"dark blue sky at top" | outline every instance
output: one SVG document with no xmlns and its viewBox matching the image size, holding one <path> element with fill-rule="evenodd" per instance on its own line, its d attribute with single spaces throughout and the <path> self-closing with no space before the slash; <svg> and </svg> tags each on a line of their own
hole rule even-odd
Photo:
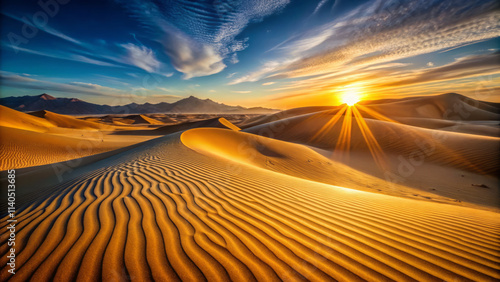
<svg viewBox="0 0 500 282">
<path fill-rule="evenodd" d="M 162 1 L 158 0 L 136 1 L 114 0 L 93 1 L 71 0 L 66 4 L 59 4 L 57 13 L 41 26 L 34 37 L 20 43 L 15 40 L 18 35 L 23 37 L 22 26 L 33 25 L 33 15 L 44 10 L 34 1 L 4 0 L 1 5 L 1 46 L 2 96 L 34 95 L 45 92 L 58 96 L 75 97 L 106 103 L 119 96 L 139 93 L 152 99 L 171 101 L 191 95 L 225 101 L 249 100 L 249 95 L 260 98 L 276 94 L 261 84 L 268 82 L 277 86 L 334 71 L 334 67 L 326 66 L 320 56 L 324 56 L 330 65 L 332 56 L 341 53 L 358 56 L 348 36 L 342 33 L 342 23 L 372 17 L 377 20 L 384 19 L 383 9 L 389 11 L 405 5 L 414 10 L 416 20 L 405 14 L 401 22 L 394 21 L 394 28 L 398 29 L 398 24 L 407 24 L 414 29 L 414 22 L 420 20 L 418 13 L 432 13 L 443 1 L 415 1 L 390 5 L 377 1 L 292 0 L 260 1 L 217 0 L 203 1 Z M 498 37 L 491 33 L 483 39 L 464 43 L 446 41 L 434 43 L 444 45 L 425 52 L 410 51 L 406 56 L 394 56 L 393 63 L 399 63 L 409 70 L 432 62 L 432 66 L 448 64 L 459 57 L 485 54 L 497 48 Z M 458 0 L 464 7 L 454 12 L 462 15 L 473 11 L 470 18 L 479 17 L 490 1 L 478 1 L 474 6 Z M 381 46 L 379 50 L 368 50 L 361 58 L 386 51 L 388 47 Z M 435 23 L 438 29 L 453 25 L 451 15 L 449 21 Z M 368 22 L 358 29 L 368 35 L 373 24 Z M 322 72 L 301 74 L 310 66 L 317 66 Z M 153 77 L 156 83 L 144 83 L 146 77 Z M 295 68 L 288 67 L 293 60 L 299 66 Z M 427 5 L 425 10 L 411 5 Z M 398 50 L 398 54 L 407 49 L 404 45 Z M 359 35 L 361 49 L 365 44 Z M 273 78 L 272 73 L 278 74 L 279 80 Z M 297 62 L 308 62 L 304 67 Z M 439 53 L 447 47 L 450 51 Z M 287 75 L 296 71 L 299 75 Z M 469 20 L 465 16 L 459 20 Z M 317 40 L 317 44 L 307 45 Z"/>
</svg>

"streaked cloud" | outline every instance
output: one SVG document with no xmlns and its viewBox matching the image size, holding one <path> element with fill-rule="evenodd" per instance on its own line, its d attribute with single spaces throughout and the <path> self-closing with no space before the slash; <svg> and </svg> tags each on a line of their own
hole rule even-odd
<svg viewBox="0 0 500 282">
<path fill-rule="evenodd" d="M 116 1 L 129 10 L 131 14 L 143 24 L 147 26 L 157 34 L 159 42 L 163 44 L 165 52 L 170 58 L 175 69 L 183 73 L 185 79 L 215 74 L 226 68 L 226 62 L 238 63 L 236 52 L 246 49 L 246 39 L 241 40 L 235 38 L 252 22 L 256 22 L 280 10 L 288 4 L 290 0 L 276 0 L 272 1 L 264 0 L 247 1 L 243 0 L 223 0 L 193 3 L 192 1 L 182 0 L 174 2 L 141 1 L 137 0 L 131 1 Z"/>
<path fill-rule="evenodd" d="M 30 20 L 26 17 L 20 17 L 13 15 L 9 13 L 2 12 L 2 14 L 21 23 L 25 24 L 29 26 L 35 30 L 40 30 L 47 33 L 66 41 L 71 42 L 77 45 L 82 45 L 84 44 L 80 41 L 70 36 L 69 36 L 58 30 L 53 28 L 48 24 L 40 25 L 36 25 Z"/>
<path fill-rule="evenodd" d="M 345 16 L 303 34 L 277 47 L 274 51 L 285 52 L 284 58 L 271 68 L 265 64 L 258 70 L 234 80 L 230 84 L 255 81 L 268 77 L 279 78 L 293 78 L 337 72 L 343 69 L 393 61 L 500 36 L 500 14 L 495 1 L 457 1 L 447 0 L 443 1 L 425 0 L 415 1 L 408 3 L 378 0 L 360 6 Z"/>
<path fill-rule="evenodd" d="M 498 63 L 500 60 L 500 53 L 497 52 L 483 55 L 471 55 L 460 58 L 449 64 L 437 67 L 414 71 L 408 74 L 409 78 L 399 80 L 385 84 L 380 85 L 381 87 L 392 86 L 402 86 L 427 82 L 449 80 L 474 76 L 485 75 L 493 73 L 500 73 L 500 69 L 498 67 Z"/>
<path fill-rule="evenodd" d="M 160 67 L 160 63 L 157 59 L 154 53 L 151 49 L 144 46 L 138 46 L 130 43 L 120 45 L 127 51 L 127 56 L 123 58 L 128 64 L 133 65 L 140 68 L 145 70 L 148 72 L 157 72 Z"/>
<path fill-rule="evenodd" d="M 79 82 L 61 83 L 44 80 L 40 80 L 22 76 L 15 74 L 0 73 L 0 79 L 1 85 L 5 87 L 19 87 L 27 89 L 34 89 L 42 91 L 56 91 L 70 93 L 115 97 L 126 94 L 126 91 L 90 83 Z"/>
</svg>

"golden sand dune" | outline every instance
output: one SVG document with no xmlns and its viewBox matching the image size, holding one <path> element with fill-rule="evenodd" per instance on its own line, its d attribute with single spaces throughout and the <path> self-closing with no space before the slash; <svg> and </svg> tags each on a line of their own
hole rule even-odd
<svg viewBox="0 0 500 282">
<path fill-rule="evenodd" d="M 226 128 L 230 127 L 234 127 L 233 130 L 238 130 L 240 129 L 228 121 L 224 118 L 219 118 L 217 117 L 199 121 L 187 122 L 182 123 L 173 125 L 169 125 L 161 127 L 151 131 L 152 134 L 164 135 L 195 128 L 208 127 Z"/>
<path fill-rule="evenodd" d="M 500 139 L 495 137 L 467 134 L 422 128 L 392 122 L 363 118 L 345 119 L 345 116 L 339 116 L 325 112 L 315 114 L 295 117 L 249 128 L 244 131 L 292 142 L 305 144 L 323 149 L 350 152 L 365 152 L 371 155 L 373 147 L 380 146 L 381 156 L 388 155 L 400 155 L 406 158 L 423 159 L 427 162 L 434 162 L 439 164 L 451 166 L 479 173 L 496 175 L 500 162 L 496 153 L 499 149 Z M 344 124 L 348 125 L 350 137 L 348 141 L 342 133 Z M 378 145 L 372 142 L 367 142 L 366 134 L 374 136 L 368 140 L 375 140 Z M 432 120 L 428 120 L 428 124 L 432 124 Z"/>
<path fill-rule="evenodd" d="M 66 136 L 47 133 L 41 133 L 8 127 L 0 126 L 0 170 L 15 169 L 26 167 L 42 165 L 69 160 L 113 150 L 135 144 L 152 138 L 145 136 L 130 136 L 118 138 L 117 136 L 110 135 L 106 132 L 90 131 L 78 131 L 72 138 L 69 133 Z"/>
<path fill-rule="evenodd" d="M 313 281 L 389 281 L 495 281 L 500 279 L 500 218 L 497 213 L 443 204 L 419 201 L 359 191 L 318 183 L 196 152 L 184 146 L 176 134 L 152 140 L 135 149 L 77 169 L 66 175 L 65 182 L 47 187 L 18 187 L 32 199 L 18 211 L 16 275 L 12 277 L 6 270 L 7 234 L 2 234 L 0 241 L 1 280 L 23 281 L 31 279 L 37 281 L 104 280 L 111 281 L 132 280 L 235 281 L 295 281 L 307 279 Z M 0 227 L 5 230 L 5 217 Z"/>
<path fill-rule="evenodd" d="M 436 129 L 453 132 L 481 135 L 493 137 L 500 137 L 500 128 L 497 121 L 455 121 L 439 119 L 423 118 L 399 117 L 395 117 L 394 120 L 401 123 L 413 126 L 431 129 Z"/>
<path fill-rule="evenodd" d="M 361 190 L 413 198 L 415 193 L 419 194 L 418 198 L 427 197 L 435 201 L 451 203 L 454 199 L 446 198 L 422 191 L 399 185 L 389 186 L 385 180 L 363 173 L 343 164 L 330 159 L 303 145 L 285 142 L 247 133 L 231 131 L 213 128 L 201 128 L 186 131 L 181 136 L 182 143 L 188 147 L 200 153 L 217 157 L 222 157 L 230 161 L 234 161 L 273 171 L 314 181 Z"/>
<path fill-rule="evenodd" d="M 368 101 L 361 103 L 372 110 L 389 117 L 401 117 L 445 119 L 450 120 L 500 120 L 500 104 L 496 103 L 492 103 L 475 100 L 459 94 L 451 93 L 433 96 L 412 97 L 401 99 L 372 101 Z"/>
<path fill-rule="evenodd" d="M 113 128 L 110 126 L 90 121 L 82 120 L 70 116 L 58 114 L 48 111 L 38 111 L 30 113 L 32 115 L 46 120 L 58 127 L 64 128 L 83 129 L 107 129 L 109 130 Z"/>
<path fill-rule="evenodd" d="M 240 126 L 243 128 L 247 128 L 259 125 L 292 117 L 325 111 L 337 111 L 341 109 L 341 106 L 331 107 L 333 106 L 317 106 L 313 107 L 305 107 L 297 108 L 286 110 L 276 113 L 267 115 L 263 115 L 251 118 L 241 123 Z"/>
<path fill-rule="evenodd" d="M 133 120 L 133 123 L 140 124 L 148 124 L 159 125 L 164 124 L 164 123 L 160 121 L 153 118 L 148 117 L 144 115 L 138 114 L 140 115 L 132 115 L 124 117 L 122 118 L 125 119 Z"/>
<path fill-rule="evenodd" d="M 0 126 L 16 128 L 33 131 L 40 132 L 46 132 L 50 128 L 55 127 L 54 124 L 42 118 L 37 117 L 14 110 L 1 105 L 0 106 Z"/>
<path fill-rule="evenodd" d="M 22 113 L 0 105 L 0 170 L 14 169 L 49 164 L 101 153 L 132 145 L 154 138 L 154 136 L 140 135 L 132 135 L 120 136 L 112 134 L 116 127 L 78 119 L 70 116 L 61 115 L 46 111 L 41 111 L 30 114 Z M 119 129 L 138 129 L 147 130 L 147 128 L 131 127 L 122 127 Z"/>
</svg>

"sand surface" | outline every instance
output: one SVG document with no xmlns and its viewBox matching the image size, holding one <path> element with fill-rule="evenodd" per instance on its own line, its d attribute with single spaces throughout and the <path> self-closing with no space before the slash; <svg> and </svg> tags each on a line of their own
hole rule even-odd
<svg viewBox="0 0 500 282">
<path fill-rule="evenodd" d="M 141 135 L 146 129 L 127 135 L 109 133 L 109 147 L 119 138 L 150 138 L 132 147 L 117 146 L 118 151 L 89 155 L 62 175 L 50 174 L 51 165 L 18 169 L 18 208 L 16 232 L 16 275 L 12 276 L 6 272 L 7 233 L 0 235 L 0 280 L 25 281 L 121 281 L 129 279 L 136 281 L 304 281 L 498 281 L 500 277 L 500 218 L 498 208 L 498 159 L 491 155 L 498 152 L 499 138 L 480 130 L 473 133 L 474 125 L 487 126 L 495 111 L 487 104 L 476 107 L 489 113 L 480 112 L 467 122 L 471 128 L 461 131 L 454 128 L 446 130 L 438 123 L 426 122 L 427 126 L 365 117 L 351 120 L 349 149 L 337 146 L 347 129 L 342 127 L 344 116 L 338 116 L 338 125 L 331 122 L 340 109 L 309 108 L 284 116 L 263 116 L 237 126 L 220 119 L 162 127 L 153 135 Z M 407 158 L 419 145 L 414 140 L 433 140 L 434 150 L 409 174 L 394 183 L 387 182 L 384 173 L 398 174 L 400 156 Z M 36 119 L 23 123 L 24 128 L 3 127 L 12 137 L 35 133 L 45 137 L 41 144 L 74 138 L 84 129 L 71 129 L 63 134 L 39 132 L 48 125 Z M 374 159 L 373 146 L 362 140 L 368 135 L 362 124 L 366 125 L 384 153 L 383 170 Z M 434 111 L 428 109 L 424 116 L 412 117 L 439 120 Z M 393 100 L 373 104 L 383 107 L 399 102 Z M 432 105 L 441 105 L 443 97 L 436 97 Z M 14 159 L 22 150 L 10 150 Z M 5 216 L 0 223 L 2 230 L 6 229 Z M 441 139 L 430 139 L 438 133 Z M 6 204 L 2 203 L 0 210 L 6 210 Z"/>
</svg>

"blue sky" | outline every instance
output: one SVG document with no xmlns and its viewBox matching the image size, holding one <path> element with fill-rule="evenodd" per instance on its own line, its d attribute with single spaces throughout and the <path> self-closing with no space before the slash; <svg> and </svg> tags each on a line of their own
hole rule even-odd
<svg viewBox="0 0 500 282">
<path fill-rule="evenodd" d="M 57 97 L 76 97 L 90 102 L 109 104 L 172 102 L 191 95 L 236 105 L 286 108 L 311 105 L 335 105 L 343 91 L 355 87 L 367 99 L 398 97 L 456 92 L 484 100 L 499 101 L 500 71 L 498 67 L 499 25 L 500 14 L 496 1 L 428 0 L 408 1 L 262 0 L 212 0 L 208 1 L 124 0 L 83 1 L 79 0 L 20 1 L 4 0 L 1 8 L 2 22 L 0 90 L 3 96 L 36 95 L 45 92 Z"/>
</svg>

